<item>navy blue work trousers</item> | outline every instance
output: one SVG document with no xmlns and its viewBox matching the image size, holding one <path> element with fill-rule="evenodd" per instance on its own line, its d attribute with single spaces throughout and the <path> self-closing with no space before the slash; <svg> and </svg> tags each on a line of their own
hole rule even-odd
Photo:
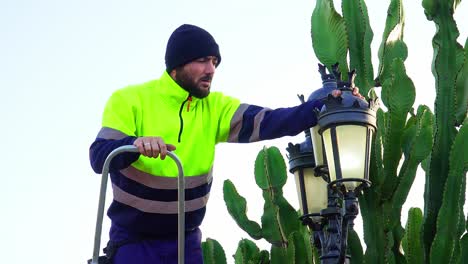
<svg viewBox="0 0 468 264">
<path fill-rule="evenodd" d="M 177 264 L 178 260 L 178 241 L 176 237 L 175 239 L 153 240 L 145 240 L 133 243 L 131 243 L 121 246 L 117 251 L 113 259 L 113 264 Z M 203 264 L 201 244 L 201 232 L 198 228 L 194 230 L 186 233 L 185 242 L 185 264 Z"/>
</svg>

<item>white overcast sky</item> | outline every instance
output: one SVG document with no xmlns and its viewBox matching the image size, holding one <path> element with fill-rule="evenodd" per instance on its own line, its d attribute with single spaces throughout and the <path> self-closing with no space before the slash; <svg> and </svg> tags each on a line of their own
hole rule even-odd
<svg viewBox="0 0 468 264">
<path fill-rule="evenodd" d="M 1 153 L 0 230 L 0 262 L 12 264 L 21 263 L 83 263 L 91 257 L 100 177 L 91 170 L 88 160 L 88 148 L 100 128 L 102 110 L 107 99 L 113 91 L 124 86 L 158 78 L 164 70 L 164 53 L 168 37 L 175 28 L 184 23 L 196 24 L 210 31 L 220 46 L 222 62 L 216 73 L 213 89 L 238 98 L 245 102 L 275 108 L 295 105 L 299 102 L 295 94 L 308 94 L 322 85 L 310 39 L 310 18 L 315 4 L 313 0 L 282 1 L 252 0 L 229 1 L 211 0 L 186 1 L 114 0 L 41 0 L 0 0 L 0 112 L 2 147 Z M 202 229 L 204 236 L 216 239 L 224 246 L 229 264 L 240 239 L 250 237 L 235 224 L 227 211 L 222 196 L 223 180 L 231 179 L 248 202 L 250 218 L 259 222 L 263 209 L 263 199 L 253 177 L 253 167 L 256 156 L 263 146 L 277 146 L 284 154 L 288 142 L 303 142 L 303 134 L 299 136 L 246 145 L 224 144 L 218 146 L 215 164 L 215 177 L 207 213 Z M 416 105 L 427 104 L 432 108 L 435 92 L 431 71 L 432 51 L 431 39 L 435 31 L 434 24 L 426 20 L 420 1 L 405 0 L 406 16 L 405 40 L 409 49 L 409 56 L 406 62 L 408 73 L 417 86 Z M 377 50 L 380 43 L 389 1 L 367 1 L 374 37 L 372 49 L 375 71 L 378 65 Z M 423 207 L 423 193 L 424 175 L 419 173 L 403 213 L 411 206 Z M 468 31 L 468 24 L 462 14 L 468 14 L 468 5 L 462 1 L 456 16 L 461 34 L 459 42 L 464 44 Z M 283 193 L 293 206 L 298 207 L 294 181 L 290 176 Z M 107 240 L 108 218 L 105 219 L 103 243 Z M 267 243 L 258 241 L 260 248 L 270 248 Z M 359 222 L 355 228 L 361 230 Z"/>
</svg>

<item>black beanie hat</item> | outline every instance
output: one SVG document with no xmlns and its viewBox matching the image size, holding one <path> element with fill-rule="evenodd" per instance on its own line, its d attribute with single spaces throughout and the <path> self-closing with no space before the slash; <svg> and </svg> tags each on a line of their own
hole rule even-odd
<svg viewBox="0 0 468 264">
<path fill-rule="evenodd" d="M 193 25 L 185 24 L 176 29 L 169 38 L 167 45 L 165 57 L 166 69 L 169 74 L 175 67 L 181 66 L 199 58 L 210 56 L 216 56 L 218 60 L 216 67 L 221 62 L 221 58 L 218 45 L 211 34 L 202 28 Z"/>
</svg>

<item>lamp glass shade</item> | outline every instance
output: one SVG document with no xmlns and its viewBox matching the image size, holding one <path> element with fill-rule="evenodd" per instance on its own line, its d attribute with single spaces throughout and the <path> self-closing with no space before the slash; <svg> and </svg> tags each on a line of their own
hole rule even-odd
<svg viewBox="0 0 468 264">
<path fill-rule="evenodd" d="M 358 179 L 368 178 L 368 172 L 370 153 L 370 146 L 373 130 L 361 125 L 350 125 L 349 124 L 331 127 L 323 131 L 322 135 L 324 143 L 327 160 L 331 181 L 349 178 L 360 178 Z M 354 190 L 361 182 L 345 182 L 344 185 L 349 190 Z"/>
<path fill-rule="evenodd" d="M 319 133 L 320 126 L 316 125 L 310 129 L 311 133 L 311 137 L 313 145 L 313 149 L 316 167 L 317 166 L 325 165 L 324 164 L 323 149 L 322 138 Z"/>
<path fill-rule="evenodd" d="M 297 192 L 299 196 L 300 207 L 302 214 L 320 213 L 321 210 L 327 207 L 328 199 L 327 186 L 327 182 L 321 177 L 315 177 L 313 168 L 303 168 L 305 169 L 300 169 L 294 172 L 296 183 Z"/>
</svg>

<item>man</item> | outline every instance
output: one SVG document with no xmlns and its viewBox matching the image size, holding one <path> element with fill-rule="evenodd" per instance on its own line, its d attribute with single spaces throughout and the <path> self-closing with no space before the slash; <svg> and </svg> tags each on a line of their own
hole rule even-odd
<svg viewBox="0 0 468 264">
<path fill-rule="evenodd" d="M 139 153 L 124 153 L 116 157 L 111 164 L 110 169 L 114 199 L 107 213 L 112 222 L 107 253 L 115 264 L 130 263 L 142 264 L 151 263 L 177 263 L 177 168 L 174 162 L 164 160 L 168 151 L 174 151 L 183 163 L 186 180 L 186 226 L 185 263 L 202 264 L 201 235 L 199 227 L 204 217 L 212 180 L 212 169 L 216 144 L 220 142 L 234 142 L 245 143 L 294 135 L 315 125 L 317 121 L 313 109 L 322 105 L 316 101 L 307 102 L 299 106 L 274 110 L 258 106 L 240 103 L 237 99 L 226 96 L 219 92 L 210 92 L 211 84 L 216 68 L 222 62 L 219 48 L 213 37 L 204 29 L 191 25 L 182 25 L 173 32 L 168 41 L 165 58 L 166 70 L 158 80 L 132 86 L 116 91 L 108 101 L 103 114 L 102 127 L 90 149 L 90 161 L 94 170 L 100 174 L 105 159 L 110 152 L 120 146 L 132 144 L 138 147 Z"/>
</svg>

